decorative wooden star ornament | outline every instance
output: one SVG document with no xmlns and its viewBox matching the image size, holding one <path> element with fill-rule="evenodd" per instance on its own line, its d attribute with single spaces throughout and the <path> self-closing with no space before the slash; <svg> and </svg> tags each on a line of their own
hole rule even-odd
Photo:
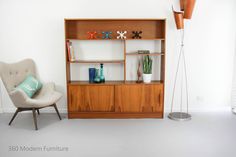
<svg viewBox="0 0 236 157">
<path fill-rule="evenodd" d="M 127 31 L 117 31 L 118 37 L 117 35 L 117 39 L 126 39 L 125 33 L 126 35 Z"/>
<path fill-rule="evenodd" d="M 133 37 L 131 38 L 136 39 L 141 39 L 142 37 L 141 38 L 142 31 L 132 31 L 133 35 Z"/>
<path fill-rule="evenodd" d="M 111 39 L 111 36 L 112 32 L 106 31 L 101 33 L 103 34 L 102 39 Z"/>
<path fill-rule="evenodd" d="M 91 32 L 87 32 L 88 36 L 89 34 L 88 39 L 96 39 L 97 32 L 95 31 Z"/>
</svg>

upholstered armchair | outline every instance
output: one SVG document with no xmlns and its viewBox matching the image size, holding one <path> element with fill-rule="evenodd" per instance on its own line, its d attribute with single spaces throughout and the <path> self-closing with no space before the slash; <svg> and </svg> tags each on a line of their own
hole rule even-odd
<svg viewBox="0 0 236 157">
<path fill-rule="evenodd" d="M 31 98 L 26 94 L 23 90 L 16 88 L 22 81 L 24 81 L 27 76 L 30 75 L 34 76 L 36 79 L 36 70 L 34 61 L 30 59 L 26 59 L 17 63 L 9 64 L 1 62 L 0 63 L 0 76 L 14 105 L 17 108 L 15 113 L 9 123 L 10 126 L 12 122 L 18 113 L 18 112 L 32 110 L 35 128 L 37 131 L 38 129 L 37 125 L 36 110 L 40 115 L 39 109 L 41 109 L 47 107 L 54 107 L 60 120 L 61 120 L 61 118 L 59 112 L 57 108 L 56 103 L 62 96 L 62 94 L 56 91 L 55 92 L 55 87 L 54 83 L 49 83 L 43 84 L 42 88 Z"/>
</svg>

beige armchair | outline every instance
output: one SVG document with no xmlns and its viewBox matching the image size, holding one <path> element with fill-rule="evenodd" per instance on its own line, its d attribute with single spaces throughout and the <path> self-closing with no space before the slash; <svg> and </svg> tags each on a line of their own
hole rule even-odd
<svg viewBox="0 0 236 157">
<path fill-rule="evenodd" d="M 48 83 L 44 84 L 42 88 L 31 98 L 26 95 L 22 90 L 14 88 L 16 87 L 30 74 L 34 76 L 36 79 L 36 73 L 35 64 L 33 60 L 29 59 L 25 59 L 25 60 L 16 63 L 10 64 L 0 62 L 0 76 L 5 86 L 12 101 L 16 108 L 17 108 L 15 113 L 9 123 L 10 126 L 12 122 L 18 113 L 19 112 L 23 111 L 32 110 L 35 128 L 37 131 L 38 129 L 37 125 L 36 110 L 40 115 L 39 109 L 46 107 L 54 107 L 60 120 L 61 120 L 61 118 L 59 112 L 57 108 L 56 103 L 62 96 L 62 94 L 56 91 L 55 92 L 55 87 L 54 83 Z"/>
</svg>

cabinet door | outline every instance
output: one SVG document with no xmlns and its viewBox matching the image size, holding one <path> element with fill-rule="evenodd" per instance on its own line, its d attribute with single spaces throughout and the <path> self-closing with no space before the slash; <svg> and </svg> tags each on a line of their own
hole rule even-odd
<svg viewBox="0 0 236 157">
<path fill-rule="evenodd" d="M 98 85 L 81 85 L 76 86 L 69 86 L 69 108 L 68 106 L 69 112 L 109 112 L 114 111 L 114 86 Z"/>
<path fill-rule="evenodd" d="M 119 85 L 115 86 L 115 111 L 118 112 L 162 112 L 163 108 L 163 86 L 162 84 L 154 85 L 155 84 L 149 85 L 142 84 L 138 85 Z"/>
</svg>

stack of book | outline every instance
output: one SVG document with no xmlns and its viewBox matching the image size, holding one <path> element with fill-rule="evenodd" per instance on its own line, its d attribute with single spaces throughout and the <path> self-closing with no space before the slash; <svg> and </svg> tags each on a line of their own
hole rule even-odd
<svg viewBox="0 0 236 157">
<path fill-rule="evenodd" d="M 148 50 L 138 50 L 138 54 L 150 54 L 150 51 Z"/>
</svg>

